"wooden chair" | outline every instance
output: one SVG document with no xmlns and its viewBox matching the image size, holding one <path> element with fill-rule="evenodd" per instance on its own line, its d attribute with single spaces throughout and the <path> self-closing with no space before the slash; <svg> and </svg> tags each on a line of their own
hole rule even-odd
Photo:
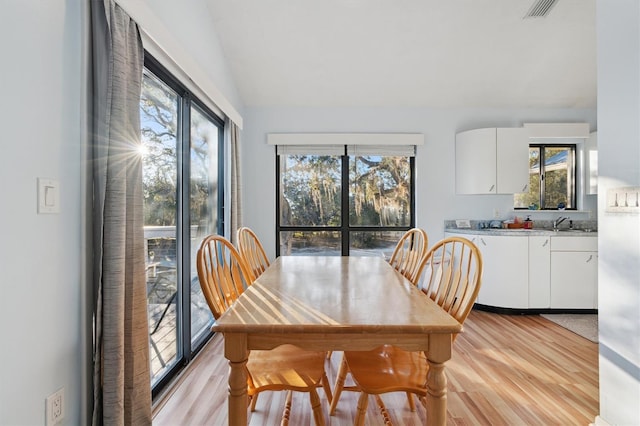
<svg viewBox="0 0 640 426">
<path fill-rule="evenodd" d="M 247 366 L 247 382 L 251 411 L 255 410 L 258 393 L 265 391 L 288 391 L 282 421 L 283 425 L 288 425 L 292 399 L 292 391 L 309 392 L 315 424 L 324 426 L 324 416 L 316 388 L 322 385 L 329 402 L 332 396 L 325 370 L 325 362 L 326 352 L 305 351 L 292 345 L 283 345 L 271 350 L 250 351 Z M 210 235 L 203 240 L 197 253 L 197 270 L 202 291 L 214 317 L 218 319 L 237 299 L 253 281 L 253 276 L 242 257 L 233 245 L 222 236 Z"/>
<path fill-rule="evenodd" d="M 350 371 L 357 388 L 362 392 L 358 402 L 355 425 L 363 425 L 370 394 L 374 395 L 386 423 L 390 423 L 389 416 L 380 395 L 389 392 L 405 392 L 417 395 L 420 401 L 426 406 L 426 385 L 428 366 L 425 353 L 405 351 L 388 345 L 369 351 L 346 351 L 343 360 L 344 367 Z M 442 240 L 433 246 L 420 264 L 419 273 L 426 272 L 422 291 L 458 321 L 463 324 L 473 306 L 480 288 L 483 262 L 479 249 L 468 239 L 457 237 L 450 237 Z M 414 410 L 412 397 L 409 406 Z"/>
<path fill-rule="evenodd" d="M 390 265 L 408 279 L 415 285 L 418 285 L 421 263 L 428 250 L 428 237 L 425 231 L 419 228 L 413 228 L 405 232 L 397 244 L 389 261 Z M 335 412 L 337 404 L 342 391 L 360 391 L 357 386 L 345 386 L 345 384 L 349 370 L 343 356 L 337 375 L 334 387 L 334 396 L 329 411 L 332 416 Z M 413 409 L 413 400 L 408 394 L 410 403 Z"/>
<path fill-rule="evenodd" d="M 413 283 L 416 284 L 419 277 L 419 270 L 420 264 L 428 249 L 428 238 L 426 232 L 419 228 L 412 228 L 403 235 L 397 244 L 389 261 L 391 265 Z"/>
<path fill-rule="evenodd" d="M 267 268 L 270 264 L 262 245 L 257 236 L 249 227 L 242 227 L 237 230 L 237 242 L 238 250 L 245 260 L 253 275 L 254 279 L 261 275 Z"/>
</svg>

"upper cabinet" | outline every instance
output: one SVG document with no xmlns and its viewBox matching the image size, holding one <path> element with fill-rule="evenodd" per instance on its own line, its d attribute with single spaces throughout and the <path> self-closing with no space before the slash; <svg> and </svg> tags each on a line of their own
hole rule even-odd
<svg viewBox="0 0 640 426">
<path fill-rule="evenodd" d="M 529 177 L 528 172 L 529 167 L 528 162 L 529 131 L 525 128 L 485 128 L 461 132 L 456 135 L 455 161 L 456 165 L 456 194 L 510 194 L 524 192 L 528 190 Z"/>
<path fill-rule="evenodd" d="M 597 138 L 597 132 L 592 132 L 589 137 L 585 141 L 584 149 L 585 153 L 585 193 L 590 195 L 597 194 L 598 161 Z"/>
</svg>

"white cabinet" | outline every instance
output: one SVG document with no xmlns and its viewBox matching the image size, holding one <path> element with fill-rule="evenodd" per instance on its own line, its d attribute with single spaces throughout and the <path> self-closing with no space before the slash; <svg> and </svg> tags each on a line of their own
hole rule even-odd
<svg viewBox="0 0 640 426">
<path fill-rule="evenodd" d="M 589 309 L 597 309 L 597 256 L 597 236 L 515 235 L 488 235 L 480 231 L 476 233 L 464 233 L 445 231 L 445 237 L 456 236 L 469 239 L 477 245 L 483 257 L 483 276 L 477 303 L 487 306 L 511 309 Z"/>
<path fill-rule="evenodd" d="M 597 273 L 598 264 L 597 237 L 551 237 L 551 269 L 550 273 L 551 281 L 551 309 L 597 309 Z"/>
<path fill-rule="evenodd" d="M 550 308 L 550 236 L 530 236 L 528 248 L 529 250 L 529 275 L 528 279 L 529 285 L 529 308 L 534 309 L 543 309 Z"/>
<path fill-rule="evenodd" d="M 529 180 L 528 163 L 529 130 L 524 128 L 486 128 L 466 131 L 456 134 L 455 160 L 456 194 L 510 194 L 528 191 Z"/>
<path fill-rule="evenodd" d="M 474 242 L 481 252 L 483 260 L 483 275 L 477 303 L 489 306 L 520 309 L 528 309 L 528 236 L 515 236 L 509 237 L 485 235 L 446 233 L 446 236 L 460 236 Z"/>
<path fill-rule="evenodd" d="M 591 132 L 590 137 L 585 140 L 584 148 L 585 170 L 585 194 L 597 194 L 598 161 L 597 136 L 597 132 Z"/>
</svg>

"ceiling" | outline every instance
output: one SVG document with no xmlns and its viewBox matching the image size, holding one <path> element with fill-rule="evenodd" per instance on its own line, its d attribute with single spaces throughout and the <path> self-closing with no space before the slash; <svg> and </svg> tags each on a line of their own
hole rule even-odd
<svg viewBox="0 0 640 426">
<path fill-rule="evenodd" d="M 536 0 L 205 0 L 208 4 L 216 30 L 245 106 L 362 107 L 596 107 L 596 55 L 595 0 L 558 0 L 545 18 L 523 18 Z"/>
</svg>

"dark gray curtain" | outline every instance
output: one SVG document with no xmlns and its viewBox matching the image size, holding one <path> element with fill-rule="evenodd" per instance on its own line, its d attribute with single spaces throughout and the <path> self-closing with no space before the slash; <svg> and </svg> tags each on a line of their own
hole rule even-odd
<svg viewBox="0 0 640 426">
<path fill-rule="evenodd" d="M 91 0 L 92 28 L 92 51 L 93 103 L 92 108 L 93 232 L 94 338 L 94 392 L 93 425 L 151 425 L 151 400 L 143 222 L 142 166 L 139 148 L 141 141 L 139 112 L 144 54 L 138 26 L 113 0 Z"/>
</svg>

